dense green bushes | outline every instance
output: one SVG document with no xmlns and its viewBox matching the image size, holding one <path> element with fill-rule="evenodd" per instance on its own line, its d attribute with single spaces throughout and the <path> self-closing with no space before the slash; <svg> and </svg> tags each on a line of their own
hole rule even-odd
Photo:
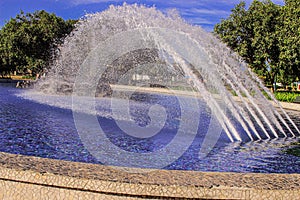
<svg viewBox="0 0 300 200">
<path fill-rule="evenodd" d="M 298 95 L 299 97 L 300 95 L 300 93 L 296 92 L 281 92 L 278 91 L 274 93 L 275 96 L 277 100 L 285 102 L 294 102 L 294 101 Z"/>
</svg>

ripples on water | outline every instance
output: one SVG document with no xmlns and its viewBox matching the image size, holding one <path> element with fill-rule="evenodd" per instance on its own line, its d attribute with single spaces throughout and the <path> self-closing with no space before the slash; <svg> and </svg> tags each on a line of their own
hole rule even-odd
<svg viewBox="0 0 300 200">
<path fill-rule="evenodd" d="M 99 163 L 87 150 L 82 143 L 77 133 L 75 126 L 71 109 L 71 97 L 66 97 L 50 96 L 26 93 L 22 91 L 13 88 L 0 86 L 0 151 L 10 153 L 80 162 Z M 180 158 L 170 165 L 165 167 L 167 169 L 238 172 L 284 173 L 300 173 L 300 158 L 284 153 L 283 150 L 288 148 L 289 144 L 298 140 L 297 138 L 284 138 L 243 143 L 238 142 L 234 143 L 229 143 L 223 133 L 216 146 L 212 150 L 207 157 L 199 159 L 199 152 L 208 123 L 210 119 L 208 113 L 201 113 L 198 132 L 194 141 L 190 147 Z M 109 117 L 110 110 L 106 105 L 108 104 L 107 99 L 97 101 L 96 106 L 101 114 L 98 117 L 98 121 L 112 143 L 127 151 L 138 152 L 144 152 L 155 151 L 163 147 L 171 141 L 175 134 L 179 124 L 180 110 L 173 104 L 176 104 L 176 98 L 154 95 L 149 102 L 132 102 L 131 107 L 131 114 L 138 125 L 143 126 L 150 122 L 146 114 L 151 103 L 157 103 L 167 108 L 168 119 L 164 128 L 160 133 L 150 138 L 142 139 L 138 139 L 123 133 L 116 125 L 114 120 Z M 194 137 L 194 136 L 187 134 L 187 137 Z M 296 114 L 293 118 L 297 118 Z"/>
</svg>

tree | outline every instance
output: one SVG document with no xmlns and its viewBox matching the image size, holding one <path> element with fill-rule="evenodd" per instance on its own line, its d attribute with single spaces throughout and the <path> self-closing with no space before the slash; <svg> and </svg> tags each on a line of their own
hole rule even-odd
<svg viewBox="0 0 300 200">
<path fill-rule="evenodd" d="M 240 55 L 244 58 L 244 59 L 255 72 L 264 79 L 267 84 L 273 84 L 278 80 L 284 84 L 288 84 L 296 80 L 300 81 L 300 0 L 286 0 L 284 6 L 280 6 L 273 3 L 269 0 L 260 1 L 254 0 L 247 10 L 243 1 L 232 10 L 232 14 L 227 19 L 223 19 L 220 23 L 215 26 L 214 32 L 219 38 Z"/>
<path fill-rule="evenodd" d="M 223 19 L 220 23 L 215 25 L 214 31 L 222 40 L 224 42 L 235 51 L 239 53 L 247 62 L 251 62 L 251 56 L 247 56 L 252 53 L 251 52 L 251 48 L 249 48 L 251 45 L 251 39 L 253 35 L 251 27 L 249 27 L 249 23 L 247 17 L 246 4 L 243 0 L 242 2 L 236 5 L 228 19 Z"/>
<path fill-rule="evenodd" d="M 278 36 L 280 43 L 280 64 L 284 69 L 281 75 L 292 81 L 296 81 L 296 80 L 300 81 L 300 0 L 285 0 L 286 5 L 282 8 L 281 23 L 278 29 Z"/>
<path fill-rule="evenodd" d="M 63 43 L 64 38 L 72 31 L 76 22 L 75 20 L 70 20 L 64 21 L 62 18 L 58 17 L 54 14 L 50 14 L 43 10 L 41 11 L 37 11 L 33 13 L 26 13 L 22 12 L 14 18 L 10 19 L 0 31 L 0 71 L 3 73 L 9 73 L 16 70 L 20 73 L 25 73 L 29 71 L 34 75 L 40 73 L 47 65 L 50 60 L 54 50 L 58 45 Z"/>
<path fill-rule="evenodd" d="M 253 61 L 250 65 L 260 75 L 264 76 L 267 83 L 271 84 L 276 82 L 276 78 L 280 73 L 281 67 L 279 61 L 279 53 L 280 55 L 279 43 L 277 33 L 277 28 L 280 21 L 280 6 L 274 4 L 269 0 L 261 2 L 257 0 L 255 0 L 249 8 L 248 12 L 250 16 L 252 27 L 254 33 L 254 37 L 252 38 L 252 42 L 251 46 L 254 52 L 254 56 Z"/>
</svg>

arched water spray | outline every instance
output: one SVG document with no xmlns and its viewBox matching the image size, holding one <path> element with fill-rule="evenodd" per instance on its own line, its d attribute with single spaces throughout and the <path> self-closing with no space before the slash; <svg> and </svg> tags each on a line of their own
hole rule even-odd
<svg viewBox="0 0 300 200">
<path fill-rule="evenodd" d="M 206 32 L 199 27 L 188 24 L 175 13 L 165 15 L 154 8 L 149 8 L 142 6 L 126 4 L 122 6 L 112 6 L 104 12 L 88 15 L 79 22 L 74 32 L 66 39 L 65 44 L 61 47 L 58 59 L 54 62 L 45 79 L 38 82 L 34 88 L 47 93 L 96 96 L 111 95 L 112 85 L 116 85 L 122 77 L 127 74 L 144 77 L 148 85 L 161 85 L 167 88 L 176 88 L 180 82 L 181 91 L 187 84 L 191 90 L 196 90 L 200 95 L 200 100 L 205 102 L 223 130 L 231 141 L 254 140 L 268 138 L 273 138 L 299 135 L 299 130 L 282 108 L 281 111 L 287 120 L 286 122 L 282 116 L 263 95 L 261 91 L 268 92 L 261 82 L 252 72 L 247 69 L 247 65 L 235 54 L 211 34 Z M 124 51 L 122 56 L 111 50 L 122 49 L 117 43 L 111 46 L 107 43 L 110 38 L 128 31 L 134 33 L 139 32 L 144 41 L 133 51 Z M 134 69 L 148 63 L 164 64 L 168 71 L 161 75 L 158 68 L 156 72 L 160 78 L 167 78 L 159 82 L 148 74 L 152 69 L 151 67 L 139 71 Z M 99 71 L 85 71 L 85 79 L 90 79 L 86 85 L 78 86 L 78 74 L 82 67 L 89 64 L 103 69 Z M 113 62 L 103 64 L 98 60 L 97 55 L 109 58 Z M 130 46 L 135 37 L 129 37 L 125 34 L 128 40 L 121 44 Z M 106 44 L 111 49 L 96 51 L 100 44 Z M 96 86 L 92 93 L 86 92 L 87 88 L 93 88 L 92 83 Z M 81 89 L 74 91 L 74 83 Z M 131 86 L 133 81 L 128 79 L 127 85 Z M 101 77 L 94 76 L 101 71 Z M 287 121 L 294 126 L 289 127 Z M 238 96 L 233 97 L 232 92 Z M 172 79 L 177 76 L 177 81 Z M 109 56 L 107 52 L 113 52 Z M 173 39 L 172 43 L 168 37 Z M 184 47 L 189 44 L 189 48 Z"/>
</svg>

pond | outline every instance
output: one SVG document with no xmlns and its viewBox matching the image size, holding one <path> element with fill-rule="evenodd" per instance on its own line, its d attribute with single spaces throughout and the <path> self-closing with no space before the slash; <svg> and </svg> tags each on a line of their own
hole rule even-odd
<svg viewBox="0 0 300 200">
<path fill-rule="evenodd" d="M 117 120 L 110 115 L 111 107 L 107 98 L 98 98 L 95 102 L 97 121 L 111 144 L 128 153 L 144 154 L 158 151 L 170 143 L 175 143 L 174 151 L 182 151 L 179 156 L 169 159 L 174 154 L 165 152 L 151 162 L 164 162 L 164 158 L 172 161 L 161 168 L 172 170 L 185 170 L 231 172 L 285 173 L 300 173 L 300 158 L 292 155 L 285 153 L 291 143 L 297 142 L 300 138 L 294 137 L 285 137 L 274 139 L 239 142 L 230 142 L 223 131 L 219 139 L 206 156 L 199 156 L 210 119 L 209 111 L 200 113 L 200 119 L 197 133 L 192 133 L 187 130 L 184 136 L 174 140 L 180 123 L 177 115 L 180 115 L 180 110 L 177 106 L 177 99 L 169 95 L 156 94 L 146 95 L 137 94 L 130 99 L 130 113 L 134 122 L 141 127 L 146 126 L 151 120 L 148 114 L 151 105 L 155 103 L 165 108 L 167 120 L 162 129 L 156 134 L 150 137 L 141 138 L 126 134 L 118 125 Z M 101 164 L 110 163 L 100 159 L 94 154 L 78 132 L 72 109 L 72 98 L 68 96 L 59 96 L 40 94 L 24 90 L 0 86 L 0 151 L 16 154 L 63 160 Z M 114 160 L 113 164 L 121 166 L 131 166 L 121 161 L 116 161 L 117 157 L 106 145 L 104 154 Z M 150 155 L 148 162 L 141 161 L 139 167 L 148 168 L 152 159 Z M 299 113 L 294 112 L 293 119 L 299 127 Z M 192 141 L 185 150 L 185 140 Z M 84 115 L 89 117 L 90 113 L 85 111 Z M 122 105 L 121 98 L 118 102 Z"/>
</svg>

